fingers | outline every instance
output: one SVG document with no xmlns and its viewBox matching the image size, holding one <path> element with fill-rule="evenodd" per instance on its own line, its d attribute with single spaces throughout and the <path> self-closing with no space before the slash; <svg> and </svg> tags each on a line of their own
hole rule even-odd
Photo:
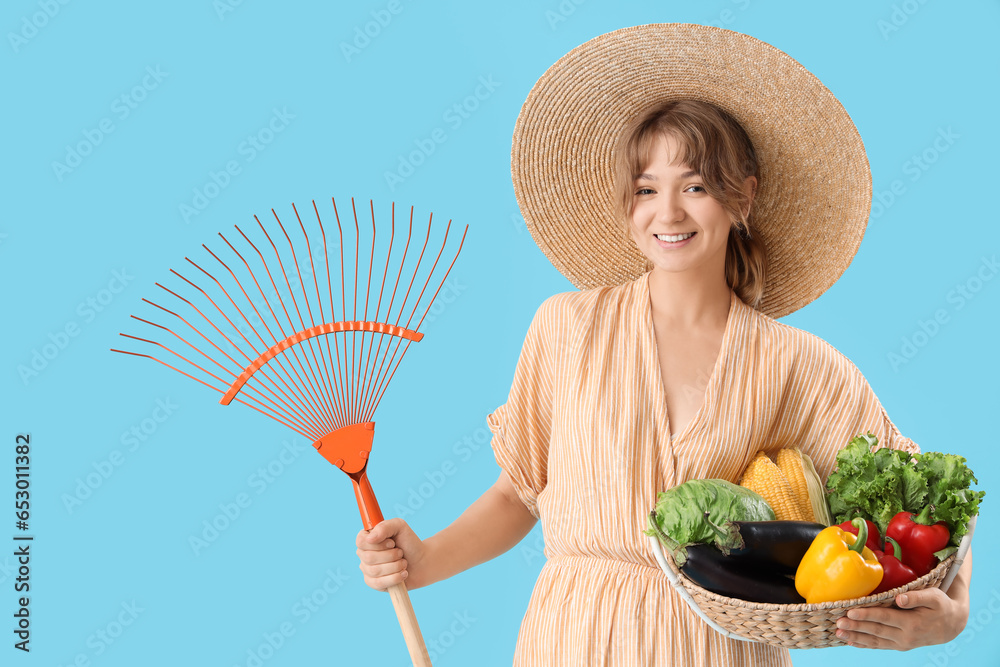
<svg viewBox="0 0 1000 667">
<path fill-rule="evenodd" d="M 897 628 L 904 628 L 912 625 L 914 617 L 903 611 L 886 607 L 870 607 L 866 608 L 851 609 L 847 613 L 847 618 L 852 620 L 872 622 Z M 949 599 L 939 588 L 926 589 L 907 592 L 896 597 L 896 604 L 903 610 L 925 608 L 933 612 L 937 612 L 943 608 L 943 601 Z"/>
<path fill-rule="evenodd" d="M 918 607 L 925 607 L 935 610 L 941 609 L 944 605 L 945 601 L 951 599 L 940 589 L 936 587 L 926 588 L 927 589 L 914 590 L 897 596 L 895 601 L 898 607 L 905 609 L 910 609 Z"/>
<path fill-rule="evenodd" d="M 852 646 L 867 648 L 897 648 L 897 640 L 902 638 L 903 631 L 897 625 L 881 622 L 877 620 L 860 620 L 856 618 L 855 612 L 891 611 L 892 610 L 870 609 L 849 610 L 848 616 L 842 618 L 837 621 L 837 637 Z M 898 623 L 900 620 L 890 617 L 886 620 Z M 862 615 L 867 619 L 871 619 L 873 615 Z M 897 614 L 906 614 L 897 610 Z"/>
<path fill-rule="evenodd" d="M 846 616 L 837 621 L 837 637 L 853 647 L 907 650 L 921 646 L 948 642 L 956 637 L 964 626 L 963 608 L 953 603 L 940 589 L 925 589 L 902 594 L 895 599 L 902 609 L 882 608 L 862 608 L 849 610 Z"/>
<path fill-rule="evenodd" d="M 371 531 L 361 530 L 356 537 L 357 554 L 360 561 L 359 567 L 362 571 L 366 585 L 376 590 L 382 591 L 405 580 L 409 574 L 407 570 L 408 562 L 403 556 L 403 550 L 397 546 L 396 537 L 408 527 L 402 519 L 396 518 L 383 521 L 373 527 Z"/>
<path fill-rule="evenodd" d="M 852 647 L 878 649 L 903 649 L 895 641 L 880 635 L 868 632 L 850 631 L 843 629 L 837 629 L 837 637 Z"/>
<path fill-rule="evenodd" d="M 362 562 L 359 566 L 363 573 L 365 583 L 371 588 L 382 591 L 405 580 L 408 575 L 406 568 L 408 564 L 404 558 L 399 557 L 393 560 L 375 564 L 367 564 Z M 378 555 L 400 551 L 396 549 L 389 552 L 378 552 Z M 376 552 L 363 552 L 369 555 Z"/>
<path fill-rule="evenodd" d="M 366 531 L 362 531 L 358 536 L 356 543 L 358 550 L 373 550 L 377 551 L 391 549 L 396 546 L 395 540 L 391 539 L 386 539 L 379 541 L 377 537 L 370 536 Z"/>
<path fill-rule="evenodd" d="M 382 577 L 371 577 L 365 574 L 364 579 L 366 585 L 378 591 L 385 591 L 392 586 L 402 583 L 409 576 L 406 570 Z"/>
<path fill-rule="evenodd" d="M 397 548 L 393 548 L 382 550 L 365 550 L 358 548 L 357 553 L 362 565 L 378 565 L 398 561 L 403 558 L 403 553 L 401 549 Z"/>
<path fill-rule="evenodd" d="M 356 546 L 360 549 L 381 549 L 392 548 L 395 544 L 394 537 L 403 530 L 406 525 L 402 519 L 396 518 L 380 522 L 369 531 L 362 529 L 358 534 L 356 540 Z"/>
<path fill-rule="evenodd" d="M 382 577 L 404 571 L 408 564 L 406 560 L 402 558 L 396 558 L 396 559 L 384 561 L 376 564 L 361 563 L 359 566 L 365 575 L 374 578 Z"/>
<path fill-rule="evenodd" d="M 868 608 L 851 609 L 846 613 L 846 618 L 855 621 L 894 627 L 895 628 L 902 628 L 906 623 L 908 618 L 905 612 L 888 608 L 872 607 Z M 842 627 L 838 623 L 838 627 Z"/>
</svg>

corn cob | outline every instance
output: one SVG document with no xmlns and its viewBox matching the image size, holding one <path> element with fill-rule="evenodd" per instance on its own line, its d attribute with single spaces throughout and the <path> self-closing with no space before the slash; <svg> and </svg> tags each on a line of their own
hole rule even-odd
<svg viewBox="0 0 1000 667">
<path fill-rule="evenodd" d="M 818 474 L 810 457 L 802 452 L 797 448 L 793 449 L 801 459 L 803 472 L 806 480 L 809 493 L 809 499 L 813 509 L 814 521 L 829 527 L 833 522 L 826 495 L 825 484 Z"/>
<path fill-rule="evenodd" d="M 789 482 L 774 462 L 763 452 L 759 452 L 748 465 L 739 484 L 761 495 L 774 511 L 777 520 L 786 520 L 801 521 L 806 520 Z"/>
<path fill-rule="evenodd" d="M 812 505 L 804 471 L 800 452 L 797 448 L 793 449 L 784 448 L 777 453 L 776 460 L 777 466 L 788 481 L 794 494 L 796 502 L 805 521 L 815 521 Z"/>
</svg>

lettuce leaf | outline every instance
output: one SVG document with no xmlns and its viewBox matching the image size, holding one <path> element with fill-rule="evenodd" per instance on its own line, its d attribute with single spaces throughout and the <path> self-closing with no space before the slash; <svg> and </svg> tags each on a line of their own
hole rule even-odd
<svg viewBox="0 0 1000 667">
<path fill-rule="evenodd" d="M 952 533 L 951 542 L 956 545 L 967 531 L 967 522 L 978 513 L 979 503 L 985 495 L 985 491 L 971 491 L 971 482 L 978 482 L 971 470 L 967 467 L 965 458 L 961 456 L 936 452 L 929 452 L 917 458 L 916 468 L 927 481 L 929 487 L 927 503 L 933 506 L 932 515 L 935 520 L 947 522 Z"/>
<path fill-rule="evenodd" d="M 977 481 L 961 456 L 932 452 L 912 456 L 909 452 L 884 447 L 878 448 L 877 438 L 870 434 L 856 436 L 837 454 L 837 468 L 827 479 L 828 502 L 836 524 L 859 515 L 872 520 L 883 534 L 891 518 L 900 511 L 918 513 L 928 504 L 933 505 L 933 518 L 948 522 L 952 544 L 956 545 L 966 532 L 969 519 L 978 513 L 978 506 L 985 493 L 971 490 L 971 483 Z"/>
</svg>

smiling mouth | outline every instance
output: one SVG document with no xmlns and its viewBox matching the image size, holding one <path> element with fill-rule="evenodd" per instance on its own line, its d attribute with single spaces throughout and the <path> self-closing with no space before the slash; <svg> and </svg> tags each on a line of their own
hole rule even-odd
<svg viewBox="0 0 1000 667">
<path fill-rule="evenodd" d="M 670 243 L 678 242 L 689 238 L 693 236 L 696 232 L 691 232 L 687 233 L 674 235 L 660 234 L 653 235 L 657 238 L 662 241 Z"/>
</svg>

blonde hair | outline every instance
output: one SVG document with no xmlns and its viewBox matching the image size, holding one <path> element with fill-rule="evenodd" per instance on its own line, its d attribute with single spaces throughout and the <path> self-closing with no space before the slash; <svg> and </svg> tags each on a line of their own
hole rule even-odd
<svg viewBox="0 0 1000 667">
<path fill-rule="evenodd" d="M 654 145 L 661 136 L 670 135 L 679 143 L 680 163 L 700 173 L 706 192 L 721 204 L 732 218 L 725 263 L 725 275 L 727 283 L 744 303 L 756 308 L 763 297 L 766 278 L 766 251 L 762 238 L 753 232 L 754 224 L 750 198 L 743 189 L 744 181 L 751 176 L 758 177 L 758 160 L 751 140 L 739 123 L 725 111 L 709 103 L 695 100 L 678 100 L 659 104 L 642 113 L 625 127 L 615 148 L 614 165 L 615 208 L 627 239 L 631 239 L 629 228 L 634 205 L 634 184 L 636 178 L 648 164 Z M 653 268 L 647 259 L 647 270 Z"/>
</svg>

